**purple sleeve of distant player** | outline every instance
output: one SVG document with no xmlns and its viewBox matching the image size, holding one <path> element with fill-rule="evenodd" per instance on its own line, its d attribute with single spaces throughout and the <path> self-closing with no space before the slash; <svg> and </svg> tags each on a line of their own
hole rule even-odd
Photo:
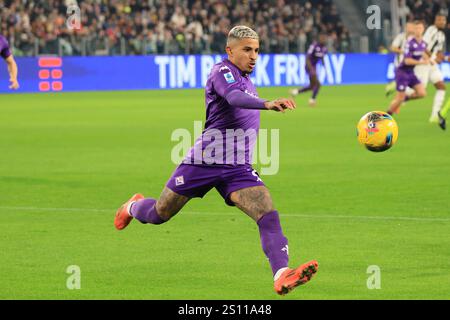
<svg viewBox="0 0 450 320">
<path fill-rule="evenodd" d="M 3 59 L 5 59 L 12 55 L 8 44 L 4 37 L 1 37 L 0 35 L 0 54 Z"/>
<path fill-rule="evenodd" d="M 216 72 L 213 77 L 214 88 L 217 94 L 225 99 L 231 106 L 240 108 L 249 109 L 258 109 L 262 110 L 266 109 L 264 104 L 265 100 L 258 98 L 246 93 L 241 89 L 242 83 L 235 79 L 235 77 L 229 69 L 228 69 L 223 72 Z"/>
</svg>

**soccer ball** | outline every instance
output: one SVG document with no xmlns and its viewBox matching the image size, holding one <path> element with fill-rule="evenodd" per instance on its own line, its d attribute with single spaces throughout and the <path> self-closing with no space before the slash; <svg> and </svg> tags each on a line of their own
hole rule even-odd
<svg viewBox="0 0 450 320">
<path fill-rule="evenodd" d="M 369 150 L 375 152 L 382 152 L 391 148 L 396 142 L 398 138 L 398 127 L 396 122 L 391 115 L 381 111 L 373 111 L 364 115 L 358 123 L 357 128 L 357 133 L 358 141 Z"/>
</svg>

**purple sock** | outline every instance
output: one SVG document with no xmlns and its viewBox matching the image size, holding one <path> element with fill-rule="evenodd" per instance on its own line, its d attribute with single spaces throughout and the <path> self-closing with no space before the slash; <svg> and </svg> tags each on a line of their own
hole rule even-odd
<svg viewBox="0 0 450 320">
<path fill-rule="evenodd" d="M 145 198 L 147 199 L 140 200 L 136 202 L 131 206 L 130 211 L 131 215 L 139 221 L 144 224 L 148 223 L 157 225 L 167 222 L 162 219 L 159 215 L 156 210 L 156 200 L 151 198 Z"/>
<path fill-rule="evenodd" d="M 313 92 L 312 99 L 316 99 L 317 96 L 319 92 L 320 88 L 320 86 L 315 86 L 313 90 Z"/>
<path fill-rule="evenodd" d="M 281 227 L 278 212 L 276 211 L 272 211 L 261 218 L 257 223 L 259 227 L 261 243 L 263 250 L 270 262 L 273 274 L 274 276 L 279 269 L 287 267 L 289 259 L 288 252 L 288 240 L 284 236 Z"/>
</svg>

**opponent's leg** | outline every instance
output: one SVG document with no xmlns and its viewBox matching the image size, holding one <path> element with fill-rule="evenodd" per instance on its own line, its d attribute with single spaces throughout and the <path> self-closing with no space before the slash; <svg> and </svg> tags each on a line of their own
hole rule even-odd
<svg viewBox="0 0 450 320">
<path fill-rule="evenodd" d="M 429 121 L 433 123 L 438 123 L 441 128 L 441 129 L 445 130 L 446 128 L 446 121 L 445 117 L 443 117 L 441 113 L 441 109 L 445 99 L 446 91 L 445 83 L 442 81 L 438 81 L 435 85 L 436 89 L 437 89 L 434 100 L 432 112 Z"/>
<path fill-rule="evenodd" d="M 115 220 L 115 225 L 118 230 L 124 229 L 131 221 L 133 217 L 142 223 L 146 224 L 147 223 L 159 225 L 166 222 L 181 210 L 186 203 L 190 200 L 190 198 L 180 195 L 165 187 L 162 192 L 158 200 L 150 198 L 144 199 L 143 195 L 136 195 L 124 204 L 117 212 Z"/>
<path fill-rule="evenodd" d="M 438 81 L 440 82 L 435 83 L 436 92 L 435 94 L 433 106 L 430 120 L 433 119 L 437 119 L 438 115 L 439 110 L 440 111 L 445 99 L 446 90 L 445 83 L 442 81 Z"/>
<path fill-rule="evenodd" d="M 257 186 L 255 187 L 246 188 L 230 193 L 230 200 L 241 210 L 257 222 L 259 229 L 261 242 L 263 250 L 269 260 L 274 277 L 275 291 L 279 294 L 286 294 L 297 286 L 308 282 L 318 269 L 318 265 L 316 261 L 312 261 L 301 266 L 295 269 L 288 268 L 289 255 L 288 248 L 288 240 L 284 235 L 281 227 L 278 213 L 274 208 L 271 196 L 268 190 L 265 186 Z"/>
</svg>

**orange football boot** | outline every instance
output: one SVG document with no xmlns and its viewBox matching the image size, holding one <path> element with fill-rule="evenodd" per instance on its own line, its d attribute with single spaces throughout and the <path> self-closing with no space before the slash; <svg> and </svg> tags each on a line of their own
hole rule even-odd
<svg viewBox="0 0 450 320">
<path fill-rule="evenodd" d="M 114 224 L 117 230 L 123 230 L 132 220 L 134 218 L 130 215 L 129 210 L 131 203 L 145 198 L 142 194 L 135 194 L 135 195 L 121 206 L 117 211 L 116 216 L 115 214 Z"/>
<path fill-rule="evenodd" d="M 279 278 L 275 281 L 274 286 L 275 291 L 280 295 L 284 295 L 288 293 L 294 289 L 298 286 L 307 283 L 318 270 L 318 261 L 313 260 L 302 265 L 295 269 L 288 268 L 281 274 Z"/>
</svg>

